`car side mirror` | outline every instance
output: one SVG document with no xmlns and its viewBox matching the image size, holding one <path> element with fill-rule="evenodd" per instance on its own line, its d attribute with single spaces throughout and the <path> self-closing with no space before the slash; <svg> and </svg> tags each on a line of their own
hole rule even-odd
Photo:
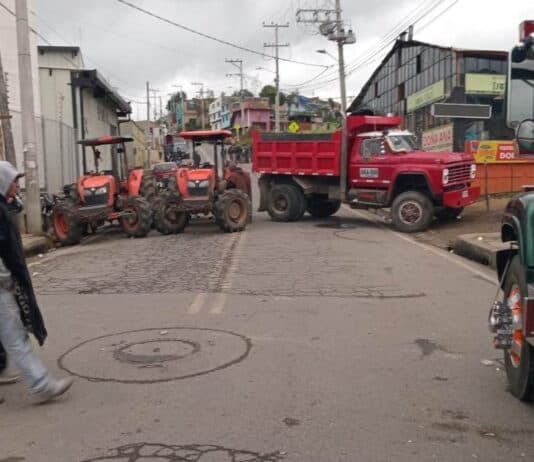
<svg viewBox="0 0 534 462">
<path fill-rule="evenodd" d="M 517 129 L 516 134 L 516 139 L 521 151 L 534 152 L 534 119 L 526 119 L 520 123 Z"/>
</svg>

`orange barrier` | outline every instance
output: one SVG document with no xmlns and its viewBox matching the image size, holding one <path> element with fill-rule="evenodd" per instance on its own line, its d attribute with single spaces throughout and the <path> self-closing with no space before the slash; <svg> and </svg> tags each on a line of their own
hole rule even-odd
<svg viewBox="0 0 534 462">
<path fill-rule="evenodd" d="M 521 192 L 526 185 L 534 185 L 534 162 L 529 161 L 525 162 L 501 162 L 497 163 L 491 163 L 477 164 L 477 175 L 473 185 L 481 187 L 481 195 L 490 194 Z"/>
</svg>

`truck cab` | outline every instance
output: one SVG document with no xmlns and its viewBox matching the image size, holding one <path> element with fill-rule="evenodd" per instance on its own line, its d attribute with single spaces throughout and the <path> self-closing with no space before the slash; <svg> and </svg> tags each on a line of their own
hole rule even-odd
<svg viewBox="0 0 534 462">
<path fill-rule="evenodd" d="M 335 213 L 342 202 L 359 209 L 390 208 L 393 225 L 398 230 L 404 232 L 418 232 L 426 229 L 434 217 L 451 218 L 458 216 L 464 207 L 475 202 L 480 195 L 480 190 L 472 184 L 476 174 L 476 165 L 471 154 L 447 152 L 426 152 L 419 149 L 416 137 L 409 132 L 401 129 L 402 117 L 352 114 L 347 116 L 348 165 L 340 165 L 341 131 L 328 134 L 268 134 L 254 133 L 253 138 L 253 170 L 260 174 L 260 210 L 267 210 L 275 221 L 293 221 L 301 218 L 307 210 L 312 216 L 323 217 Z M 341 169 L 346 169 L 347 186 L 340 188 Z"/>
</svg>

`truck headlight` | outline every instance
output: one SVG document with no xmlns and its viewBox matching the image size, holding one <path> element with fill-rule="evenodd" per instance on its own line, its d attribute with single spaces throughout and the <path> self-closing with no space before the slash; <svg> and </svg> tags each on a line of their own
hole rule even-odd
<svg viewBox="0 0 534 462">
<path fill-rule="evenodd" d="M 449 169 L 443 169 L 442 174 L 442 181 L 443 185 L 444 185 L 448 184 L 449 180 Z"/>
<path fill-rule="evenodd" d="M 475 164 L 471 164 L 470 169 L 470 177 L 471 179 L 475 179 L 476 177 L 477 165 Z"/>
</svg>

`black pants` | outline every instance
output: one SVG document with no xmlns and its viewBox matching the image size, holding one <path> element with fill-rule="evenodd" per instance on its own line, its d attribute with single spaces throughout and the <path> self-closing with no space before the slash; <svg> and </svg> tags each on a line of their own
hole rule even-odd
<svg viewBox="0 0 534 462">
<path fill-rule="evenodd" d="M 6 367 L 7 365 L 7 355 L 1 343 L 0 344 L 0 372 L 1 374 Z"/>
</svg>

